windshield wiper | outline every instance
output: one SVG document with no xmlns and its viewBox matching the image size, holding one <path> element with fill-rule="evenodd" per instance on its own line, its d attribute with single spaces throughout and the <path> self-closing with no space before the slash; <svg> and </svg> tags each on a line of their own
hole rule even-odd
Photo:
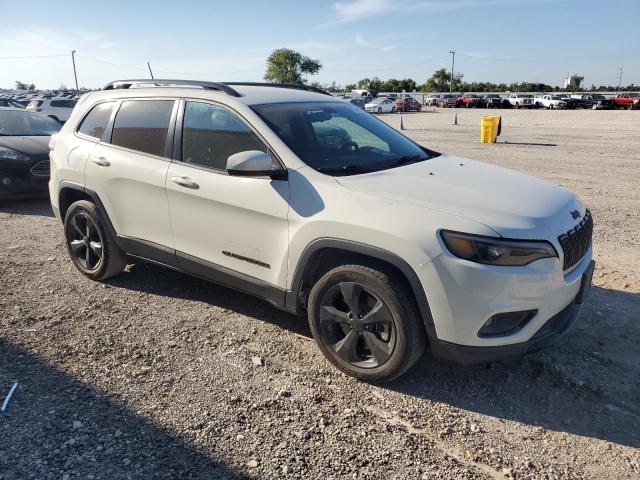
<svg viewBox="0 0 640 480">
<path fill-rule="evenodd" d="M 315 169 L 321 173 L 334 174 L 347 174 L 368 173 L 376 171 L 378 169 L 371 169 L 373 168 L 363 166 L 350 164 L 340 167 L 319 167 Z"/>
<path fill-rule="evenodd" d="M 397 161 L 392 164 L 393 167 L 398 166 L 414 163 L 425 160 L 427 160 L 431 157 L 428 156 L 418 155 L 409 155 L 401 157 L 397 160 Z"/>
</svg>

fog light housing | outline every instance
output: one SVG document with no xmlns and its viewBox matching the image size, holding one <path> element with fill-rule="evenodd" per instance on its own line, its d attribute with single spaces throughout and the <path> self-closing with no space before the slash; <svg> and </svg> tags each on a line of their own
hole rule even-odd
<svg viewBox="0 0 640 480">
<path fill-rule="evenodd" d="M 489 337 L 504 336 L 514 333 L 522 328 L 537 314 L 537 310 L 525 310 L 527 311 L 508 312 L 497 314 L 491 317 L 478 332 L 478 336 L 484 338 Z"/>
<path fill-rule="evenodd" d="M 11 178 L 9 177 L 4 177 L 2 180 L 2 184 L 6 185 L 10 185 L 12 182 Z"/>
</svg>

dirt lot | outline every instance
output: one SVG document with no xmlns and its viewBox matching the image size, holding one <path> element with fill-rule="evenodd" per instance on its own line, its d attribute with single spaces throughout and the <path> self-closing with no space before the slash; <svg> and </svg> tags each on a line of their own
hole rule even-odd
<svg viewBox="0 0 640 480">
<path fill-rule="evenodd" d="M 640 112 L 546 111 L 502 111 L 504 126 L 499 145 L 479 144 L 479 110 L 436 110 L 403 116 L 408 135 L 431 148 L 506 166 L 545 178 L 576 191 L 594 214 L 597 273 L 580 321 L 562 342 L 519 363 L 466 368 L 435 362 L 428 353 L 407 376 L 383 387 L 367 385 L 341 375 L 327 364 L 311 342 L 305 321 L 276 310 L 264 302 L 177 273 L 142 264 L 104 284 L 88 281 L 75 270 L 64 251 L 61 229 L 45 201 L 0 203 L 0 400 L 16 380 L 20 383 L 6 414 L 0 414 L 0 479 L 83 479 L 350 478 L 357 479 L 640 478 Z M 399 115 L 383 116 L 393 126 L 399 126 Z M 255 367 L 250 358 L 258 354 L 265 365 Z M 451 125 L 457 111 L 459 126 Z"/>
</svg>

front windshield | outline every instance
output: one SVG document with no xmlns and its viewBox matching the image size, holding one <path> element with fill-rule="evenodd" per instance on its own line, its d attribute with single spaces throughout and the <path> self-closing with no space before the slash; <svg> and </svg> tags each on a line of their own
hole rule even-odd
<svg viewBox="0 0 640 480">
<path fill-rule="evenodd" d="M 25 111 L 5 111 L 0 113 L 0 136 L 48 136 L 58 132 L 61 128 L 61 124 L 48 116 L 42 114 L 32 113 Z"/>
<path fill-rule="evenodd" d="M 312 103 L 289 103 L 254 105 L 253 109 L 273 130 L 303 162 L 318 171 L 331 175 L 348 175 L 376 171 L 425 160 L 440 154 L 421 147 L 375 117 L 349 104 L 329 102 Z"/>
</svg>

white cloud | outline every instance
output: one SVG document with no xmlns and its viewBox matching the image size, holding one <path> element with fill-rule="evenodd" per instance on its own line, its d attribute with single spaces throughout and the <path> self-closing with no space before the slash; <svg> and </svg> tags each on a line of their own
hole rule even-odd
<svg viewBox="0 0 640 480">
<path fill-rule="evenodd" d="M 373 44 L 366 39 L 360 34 L 356 34 L 354 38 L 357 45 L 382 51 L 383 52 L 388 52 L 394 50 L 398 45 L 390 45 L 380 46 Z"/>
<path fill-rule="evenodd" d="M 433 13 L 463 9 L 498 6 L 540 2 L 553 2 L 559 0 L 452 0 L 442 1 L 396 0 L 353 0 L 349 2 L 340 1 L 333 4 L 335 19 L 319 26 L 327 26 L 344 23 L 349 23 L 384 14 L 401 14 L 413 11 Z"/>
<path fill-rule="evenodd" d="M 482 59 L 491 58 L 494 56 L 490 53 L 486 52 L 459 52 L 463 55 L 468 57 Z"/>
<path fill-rule="evenodd" d="M 341 23 L 346 23 L 381 14 L 390 11 L 394 6 L 394 0 L 356 0 L 348 3 L 344 2 L 336 2 L 333 7 L 337 17 L 337 21 Z"/>
</svg>

